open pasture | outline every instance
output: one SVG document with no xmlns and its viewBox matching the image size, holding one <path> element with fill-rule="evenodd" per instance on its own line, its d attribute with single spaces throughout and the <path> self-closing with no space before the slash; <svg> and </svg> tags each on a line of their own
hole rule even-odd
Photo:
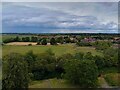
<svg viewBox="0 0 120 90">
<path fill-rule="evenodd" d="M 16 45 L 4 45 L 2 48 L 3 56 L 12 52 L 14 52 L 24 54 L 29 51 L 32 50 L 35 54 L 39 54 L 44 52 L 49 49 L 53 49 L 52 50 L 55 54 L 57 56 L 63 55 L 64 54 L 69 53 L 73 54 L 77 52 L 85 52 L 83 53 L 88 52 L 90 52 L 94 55 L 101 55 L 101 53 L 96 51 L 95 48 L 89 47 L 77 47 L 73 44 L 64 44 L 62 45 L 36 45 L 30 46 Z"/>
</svg>

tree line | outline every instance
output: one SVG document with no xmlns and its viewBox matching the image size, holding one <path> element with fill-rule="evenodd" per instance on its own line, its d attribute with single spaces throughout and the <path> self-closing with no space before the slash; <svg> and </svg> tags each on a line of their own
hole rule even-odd
<svg viewBox="0 0 120 90">
<path fill-rule="evenodd" d="M 113 40 L 114 37 L 113 36 L 109 37 L 107 37 L 107 35 L 105 40 L 103 39 L 105 36 L 103 37 L 102 35 L 102 38 L 98 36 L 99 37 L 81 36 L 65 36 L 51 37 L 47 36 L 47 37 L 31 36 L 30 38 L 30 36 L 22 37 L 17 36 L 13 38 L 8 38 L 4 40 L 3 39 L 3 43 L 16 42 L 37 42 L 36 46 L 37 45 L 47 45 L 47 43 L 51 43 L 49 44 L 54 45 L 68 43 L 76 43 L 77 46 L 91 46 L 95 47 L 94 46 L 96 47 L 96 45 L 100 45 L 100 43 L 104 45 L 106 44 L 107 47 L 108 45 L 109 43 L 109 46 L 113 44 L 117 44 L 119 43 L 119 39 L 117 40 Z M 87 38 L 87 40 L 84 39 Z"/>
<path fill-rule="evenodd" d="M 55 37 L 47 38 L 49 37 L 45 38 L 44 37 L 42 38 L 33 36 L 31 37 L 21 37 L 17 36 L 14 38 L 8 38 L 4 40 L 3 39 L 3 43 L 16 42 L 37 42 L 37 45 L 41 45 L 39 44 L 43 45 L 47 45 L 47 43 L 50 43 L 52 45 L 57 45 L 57 43 L 63 44 L 64 43 L 71 43 L 69 42 L 73 43 L 76 42 L 74 40 L 70 40 L 70 38 L 66 36 L 64 37 L 60 36 L 62 37 Z"/>
</svg>

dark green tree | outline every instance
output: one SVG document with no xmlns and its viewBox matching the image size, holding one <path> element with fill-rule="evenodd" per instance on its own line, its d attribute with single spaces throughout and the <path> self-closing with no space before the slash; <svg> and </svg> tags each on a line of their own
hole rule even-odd
<svg viewBox="0 0 120 90">
<path fill-rule="evenodd" d="M 19 54 L 15 53 L 10 53 L 10 54 L 5 56 L 4 58 L 3 56 L 3 69 L 2 86 L 3 90 L 9 90 L 13 89 L 11 90 L 16 90 L 18 88 L 28 88 L 29 77 L 27 64 L 24 60 L 23 56 Z"/>
<path fill-rule="evenodd" d="M 109 41 L 96 41 L 96 42 L 92 44 L 95 48 L 96 46 L 96 50 L 105 50 L 111 46 L 113 44 Z"/>
<path fill-rule="evenodd" d="M 119 62 L 118 57 L 118 53 L 119 55 L 118 50 L 119 49 L 114 48 L 110 47 L 112 48 L 109 48 L 105 50 L 104 49 L 103 55 L 104 53 L 104 61 L 106 66 L 109 67 L 114 66 L 118 66 L 118 60 Z"/>
<path fill-rule="evenodd" d="M 51 46 L 52 45 L 56 45 L 57 43 L 55 39 L 56 38 L 51 38 L 50 41 Z"/>
<path fill-rule="evenodd" d="M 70 43 L 71 41 L 70 37 L 66 37 L 65 40 L 66 43 Z"/>
<path fill-rule="evenodd" d="M 55 65 L 56 59 L 54 55 L 54 54 L 51 49 L 49 49 L 44 53 L 42 53 L 37 56 L 35 61 L 33 70 L 34 78 L 34 79 L 38 80 L 50 78 L 55 77 Z"/>
<path fill-rule="evenodd" d="M 15 42 L 19 42 L 20 40 L 19 36 L 17 36 L 14 38 Z"/>
<path fill-rule="evenodd" d="M 37 37 L 33 37 L 32 35 L 31 40 L 31 42 L 37 42 L 38 40 L 38 38 Z"/>
<path fill-rule="evenodd" d="M 42 46 L 43 45 L 47 45 L 47 41 L 44 37 L 41 41 Z"/>
<path fill-rule="evenodd" d="M 95 56 L 94 57 L 95 62 L 98 67 L 98 69 L 103 69 L 105 66 L 104 58 L 100 56 L 97 55 Z"/>
<path fill-rule="evenodd" d="M 28 37 L 22 37 L 22 41 L 25 42 L 29 42 L 30 40 L 30 38 Z"/>
<path fill-rule="evenodd" d="M 87 52 L 84 56 L 84 59 L 88 60 L 92 60 L 93 58 L 92 53 L 91 52 Z"/>
<path fill-rule="evenodd" d="M 57 43 L 59 43 L 63 44 L 64 42 L 64 41 L 63 37 L 58 37 L 56 40 Z"/>
<path fill-rule="evenodd" d="M 29 51 L 24 55 L 24 59 L 28 64 L 28 70 L 31 74 L 34 64 L 33 63 L 35 62 L 36 56 L 31 49 L 30 51 Z"/>
<path fill-rule="evenodd" d="M 85 88 L 94 87 L 97 85 L 98 71 L 98 69 L 96 65 L 93 60 L 77 60 L 73 59 L 68 61 L 65 63 L 65 73 L 66 71 L 65 77 L 67 80 L 74 84 L 80 85 L 80 86 Z"/>
<path fill-rule="evenodd" d="M 76 52 L 78 53 L 75 53 L 74 58 L 77 59 L 83 60 L 84 58 L 84 53 L 80 52 Z"/>
</svg>

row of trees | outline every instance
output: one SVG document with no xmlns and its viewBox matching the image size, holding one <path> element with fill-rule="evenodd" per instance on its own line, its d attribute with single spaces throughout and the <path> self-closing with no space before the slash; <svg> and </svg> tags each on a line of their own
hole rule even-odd
<svg viewBox="0 0 120 90">
<path fill-rule="evenodd" d="M 112 46 L 112 42 L 108 41 L 96 41 L 94 42 L 77 42 L 76 45 L 79 46 L 92 46 L 96 48 L 96 50 L 106 50 L 106 49 L 111 47 Z"/>
<path fill-rule="evenodd" d="M 14 38 L 8 38 L 4 40 L 3 39 L 3 43 L 16 42 L 37 42 L 37 45 L 42 44 L 42 45 L 46 45 L 47 43 L 51 43 L 51 45 L 56 45 L 58 43 L 62 43 L 60 44 L 67 43 L 74 43 L 75 41 L 74 40 L 70 40 L 70 38 L 68 37 L 63 37 L 49 38 L 42 38 L 31 36 L 33 37 L 21 37 L 21 38 L 17 36 Z"/>
<path fill-rule="evenodd" d="M 109 48 L 103 52 L 104 54 L 104 56 L 93 56 L 90 52 L 86 53 L 78 52 L 73 55 L 71 54 L 65 54 L 61 56 L 57 57 L 55 55 L 52 51 L 51 49 L 50 49 L 45 52 L 38 55 L 35 54 L 31 51 L 30 51 L 24 55 L 21 55 L 17 53 L 12 53 L 3 57 L 3 88 L 27 88 L 30 80 L 41 80 L 55 77 L 57 78 L 61 78 L 66 79 L 71 83 L 79 85 L 82 87 L 93 87 L 97 86 L 97 79 L 98 75 L 100 75 L 103 68 L 116 67 L 118 66 L 118 50 L 113 48 Z"/>
<path fill-rule="evenodd" d="M 101 37 L 106 37 L 105 39 L 101 38 L 100 39 L 101 35 L 100 37 L 98 36 L 94 37 L 96 36 L 92 37 L 94 36 L 89 37 L 91 36 L 66 36 L 52 37 L 46 36 L 46 38 L 43 37 L 41 38 L 37 36 L 30 36 L 32 37 L 28 36 L 24 37 L 20 36 L 22 37 L 17 36 L 14 38 L 8 38 L 4 40 L 3 39 L 3 43 L 16 42 L 22 42 L 20 41 L 27 42 L 37 42 L 37 45 L 42 44 L 42 45 L 46 45 L 46 43 L 51 43 L 51 45 L 56 45 L 58 43 L 62 44 L 65 43 L 76 43 L 76 45 L 81 46 L 93 46 L 93 42 L 95 46 L 96 45 L 99 43 L 99 42 L 103 44 L 103 43 L 108 42 L 103 40 L 109 40 L 109 43 L 117 43 L 115 44 L 119 43 L 119 38 L 118 40 L 114 40 L 114 37 L 113 36 L 106 38 L 108 37 L 107 36 L 103 36 Z M 89 40 L 88 41 L 86 40 L 85 39 L 85 38 Z M 102 41 L 99 41 L 100 40 Z"/>
</svg>

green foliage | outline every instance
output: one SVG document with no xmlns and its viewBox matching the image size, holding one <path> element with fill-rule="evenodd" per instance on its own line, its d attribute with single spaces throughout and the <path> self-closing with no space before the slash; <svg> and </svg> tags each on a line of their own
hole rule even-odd
<svg viewBox="0 0 120 90">
<path fill-rule="evenodd" d="M 22 37 L 22 41 L 25 42 L 29 42 L 30 40 L 30 38 L 28 37 Z"/>
<path fill-rule="evenodd" d="M 66 43 L 70 43 L 71 41 L 69 37 L 66 37 L 65 40 Z"/>
<path fill-rule="evenodd" d="M 13 39 L 17 42 L 21 41 L 19 40 L 21 39 L 17 36 Z"/>
<path fill-rule="evenodd" d="M 29 51 L 24 55 L 24 59 L 28 64 L 28 71 L 31 73 L 33 69 L 34 64 L 33 64 L 35 60 L 36 56 L 37 55 L 34 55 L 33 51 Z"/>
<path fill-rule="evenodd" d="M 8 38 L 4 40 L 3 39 L 3 43 L 5 43 L 14 42 L 14 38 Z"/>
<path fill-rule="evenodd" d="M 44 53 L 42 53 L 37 56 L 36 59 L 34 63 L 34 67 L 32 71 L 34 75 L 34 79 L 39 80 L 49 78 L 55 76 L 55 67 L 56 67 L 55 63 L 56 59 L 54 55 L 54 54 L 51 49 L 49 49 Z"/>
<path fill-rule="evenodd" d="M 95 56 L 94 57 L 95 62 L 98 67 L 98 69 L 103 69 L 105 66 L 105 62 L 103 57 L 97 55 Z"/>
<path fill-rule="evenodd" d="M 92 53 L 91 52 L 87 52 L 84 56 L 84 59 L 88 60 L 92 60 L 93 58 Z"/>
<path fill-rule="evenodd" d="M 50 40 L 50 44 L 53 45 L 57 45 L 55 38 L 51 38 Z"/>
<path fill-rule="evenodd" d="M 28 74 L 32 80 L 40 80 L 52 78 L 58 77 L 56 78 L 65 78 L 63 77 L 64 75 L 66 79 L 71 82 L 71 83 L 80 85 L 80 87 L 92 87 L 96 86 L 97 82 L 95 79 L 96 76 L 97 78 L 98 73 L 97 69 L 98 71 L 99 70 L 100 75 L 103 71 L 106 72 L 108 71 L 102 69 L 106 68 L 110 68 L 111 66 L 115 66 L 115 68 L 118 64 L 117 59 L 118 61 L 118 50 L 111 48 L 109 48 L 103 51 L 104 55 L 103 57 L 99 56 L 93 56 L 92 53 L 88 52 L 87 53 L 77 52 L 73 55 L 68 53 L 60 56 L 56 57 L 54 52 L 53 52 L 51 48 L 48 48 L 43 54 L 43 52 L 40 54 L 34 54 L 33 51 L 30 51 L 25 54 L 24 57 L 22 55 L 23 59 L 23 61 L 27 62 L 27 67 L 28 71 L 26 71 L 30 74 Z M 82 84 L 85 83 L 84 85 Z M 110 52 L 112 53 L 109 53 Z M 98 66 L 98 69 L 97 68 Z"/>
<path fill-rule="evenodd" d="M 120 81 L 119 80 L 120 74 L 118 73 L 108 73 L 107 75 L 106 73 L 104 77 L 105 79 L 108 83 L 110 86 L 120 86 Z"/>
<path fill-rule="evenodd" d="M 105 65 L 108 67 L 114 66 L 118 66 L 118 49 L 113 48 L 109 48 L 105 50 L 104 49 L 104 53 L 103 51 L 104 55 Z"/>
<path fill-rule="evenodd" d="M 19 55 L 21 54 L 14 53 L 10 53 L 12 54 L 6 55 L 3 59 L 3 72 L 2 85 L 3 89 L 6 90 L 14 88 L 27 88 L 28 86 L 29 79 L 28 70 L 27 64 L 24 60 L 23 56 Z"/>
<path fill-rule="evenodd" d="M 58 37 L 56 40 L 57 43 L 59 43 L 63 44 L 64 40 L 63 37 Z"/>
<path fill-rule="evenodd" d="M 53 53 L 52 49 L 49 48 L 49 49 L 44 52 L 47 54 L 53 56 L 56 54 L 54 53 Z"/>
<path fill-rule="evenodd" d="M 77 59 L 83 60 L 84 58 L 84 53 L 80 52 L 76 53 L 75 52 L 74 58 Z"/>
<path fill-rule="evenodd" d="M 104 56 L 107 56 L 105 55 L 112 57 L 116 54 L 118 54 L 118 49 L 110 47 L 111 48 L 107 48 L 107 49 L 103 51 Z"/>
<path fill-rule="evenodd" d="M 95 87 L 97 84 L 98 70 L 96 64 L 95 65 L 94 61 L 90 60 L 77 60 L 73 59 L 68 61 L 65 63 L 65 70 L 66 74 L 65 72 L 65 78 L 69 81 L 74 84 L 77 84 L 81 86 L 82 87 Z"/>
<path fill-rule="evenodd" d="M 92 44 L 95 48 L 96 46 L 96 50 L 105 50 L 110 47 L 111 47 L 112 43 L 109 41 L 96 41 L 96 42 Z"/>
<path fill-rule="evenodd" d="M 64 60 L 68 60 L 74 57 L 73 56 L 73 55 L 69 53 L 67 53 L 60 56 L 60 58 Z"/>
<path fill-rule="evenodd" d="M 44 37 L 41 41 L 42 46 L 43 45 L 47 45 L 47 41 Z"/>
<path fill-rule="evenodd" d="M 92 46 L 90 42 L 79 41 L 75 43 L 77 44 L 75 45 L 80 46 Z"/>
<path fill-rule="evenodd" d="M 37 42 L 38 40 L 38 38 L 37 37 L 33 37 L 32 35 L 31 40 L 31 42 Z"/>
<path fill-rule="evenodd" d="M 119 73 L 118 67 L 105 67 L 100 70 L 98 71 L 103 74 L 112 73 Z"/>
</svg>

